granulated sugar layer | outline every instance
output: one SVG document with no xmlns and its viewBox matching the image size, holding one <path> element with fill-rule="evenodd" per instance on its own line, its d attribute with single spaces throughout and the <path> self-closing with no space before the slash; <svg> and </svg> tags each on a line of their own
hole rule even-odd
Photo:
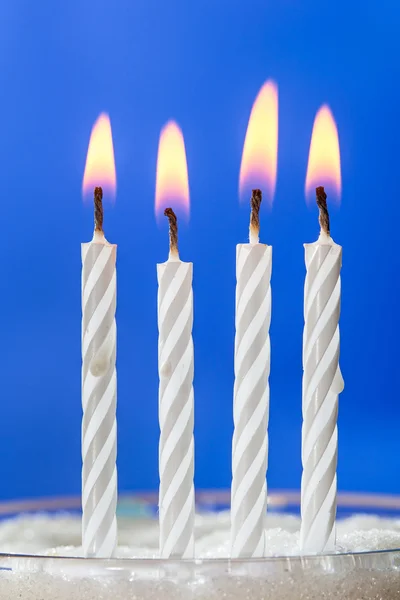
<svg viewBox="0 0 400 600">
<path fill-rule="evenodd" d="M 53 516 L 44 515 L 24 516 L 0 523 L 0 551 L 5 552 L 39 554 L 43 556 L 20 557 L 4 556 L 0 558 L 0 600 L 22 599 L 27 600 L 247 600 L 326 600 L 339 598 L 343 600 L 400 600 L 400 549 L 400 520 L 388 519 L 360 515 L 338 522 L 338 536 L 337 555 L 305 557 L 299 556 L 299 520 L 293 516 L 270 513 L 267 518 L 266 541 L 269 558 L 251 561 L 229 561 L 229 513 L 198 515 L 196 523 L 196 560 L 191 562 L 161 561 L 157 559 L 158 524 L 152 519 L 120 519 L 118 558 L 108 561 L 74 558 L 80 555 L 80 518 L 66 514 Z"/>
</svg>

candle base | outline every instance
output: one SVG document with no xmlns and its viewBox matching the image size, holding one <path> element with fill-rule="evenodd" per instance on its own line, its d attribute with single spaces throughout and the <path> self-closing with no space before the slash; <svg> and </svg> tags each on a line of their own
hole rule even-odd
<svg viewBox="0 0 400 600">
<path fill-rule="evenodd" d="M 281 557 L 232 561 L 226 558 L 229 552 L 229 512 L 204 512 L 224 508 L 230 494 L 204 493 L 198 496 L 200 513 L 197 517 L 196 530 L 198 559 L 194 561 L 158 560 L 158 532 L 155 496 L 122 500 L 119 506 L 119 557 L 111 560 L 78 558 L 79 549 L 71 546 L 80 544 L 80 516 L 75 513 L 25 513 L 12 520 L 0 523 L 0 552 L 26 552 L 32 556 L 0 555 L 1 584 L 0 600 L 22 597 L 31 600 L 96 600 L 100 597 L 104 600 L 212 600 L 273 600 L 298 600 L 301 596 L 310 600 L 331 599 L 352 600 L 360 599 L 371 600 L 381 597 L 387 600 L 398 598 L 400 587 L 398 568 L 400 561 L 400 550 L 385 549 L 400 545 L 400 497 L 339 496 L 339 515 L 345 516 L 357 510 L 364 513 L 356 517 L 338 520 L 338 554 L 307 556 L 294 556 L 298 549 L 298 495 L 282 493 L 270 495 L 267 522 L 267 545 L 271 554 L 285 554 Z M 72 508 L 74 504 L 51 502 L 30 506 L 0 506 L 3 515 L 30 508 L 37 511 Z M 64 547 L 47 550 L 48 555 L 43 557 L 45 544 Z M 372 514 L 385 514 L 380 520 Z"/>
</svg>

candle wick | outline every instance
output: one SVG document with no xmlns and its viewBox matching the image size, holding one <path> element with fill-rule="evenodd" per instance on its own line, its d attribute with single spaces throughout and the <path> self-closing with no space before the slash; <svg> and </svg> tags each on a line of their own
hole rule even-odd
<svg viewBox="0 0 400 600">
<path fill-rule="evenodd" d="M 102 201 L 103 195 L 103 191 L 101 187 L 95 187 L 94 192 L 94 213 L 95 231 L 103 232 L 103 206 Z"/>
<path fill-rule="evenodd" d="M 253 189 L 250 204 L 251 208 L 250 221 L 249 235 L 250 243 L 259 243 L 259 233 L 260 229 L 259 216 L 259 212 L 262 199 L 262 193 L 260 189 Z"/>
<path fill-rule="evenodd" d="M 177 218 L 172 208 L 165 208 L 164 215 L 168 218 L 169 222 L 169 228 L 170 250 L 170 258 L 175 259 L 179 258 L 178 245 L 178 233 Z"/>
<path fill-rule="evenodd" d="M 321 228 L 321 233 L 322 231 L 328 236 L 330 236 L 330 221 L 329 214 L 326 201 L 327 197 L 323 186 L 316 187 L 316 199 L 317 205 L 319 209 L 319 221 Z"/>
</svg>

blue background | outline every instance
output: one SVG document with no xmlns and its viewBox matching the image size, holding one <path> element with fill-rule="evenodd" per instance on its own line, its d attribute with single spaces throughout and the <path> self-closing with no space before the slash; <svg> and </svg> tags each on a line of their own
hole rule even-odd
<svg viewBox="0 0 400 600">
<path fill-rule="evenodd" d="M 300 473 L 302 297 L 305 270 L 302 244 L 318 235 L 317 210 L 306 206 L 303 190 L 313 117 L 321 103 L 329 102 L 338 124 L 342 156 L 343 193 L 341 209 L 331 209 L 332 232 L 336 241 L 344 245 L 341 364 L 347 386 L 340 400 L 339 488 L 400 493 L 398 354 L 400 328 L 398 271 L 400 266 L 398 165 L 399 161 L 399 5 L 395 1 L 325 2 L 318 0 L 113 0 L 70 0 L 66 2 L 16 0 L 0 3 L 0 214 L 2 257 L 0 264 L 1 413 L 0 426 L 0 497 L 5 498 L 80 493 L 80 318 L 80 243 L 92 237 L 92 209 L 81 200 L 81 183 L 91 127 L 101 111 L 108 111 L 112 122 L 118 183 L 116 206 L 106 206 L 106 236 L 118 245 L 118 345 L 119 485 L 121 490 L 158 488 L 156 265 L 167 257 L 167 227 L 158 228 L 153 214 L 158 131 L 169 118 L 177 119 L 185 135 L 192 203 L 190 224 L 181 226 L 180 244 L 182 259 L 194 261 L 195 324 L 196 484 L 199 488 L 229 487 L 231 453 L 235 264 L 235 244 L 247 238 L 248 206 L 239 206 L 237 188 L 241 154 L 250 108 L 260 87 L 269 76 L 279 83 L 280 113 L 278 181 L 273 209 L 262 211 L 262 240 L 274 245 L 269 487 L 299 488 Z"/>
</svg>

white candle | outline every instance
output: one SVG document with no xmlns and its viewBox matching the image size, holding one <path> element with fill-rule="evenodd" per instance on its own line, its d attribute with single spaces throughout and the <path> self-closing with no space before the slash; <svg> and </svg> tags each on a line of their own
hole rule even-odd
<svg viewBox="0 0 400 600">
<path fill-rule="evenodd" d="M 264 526 L 267 498 L 266 476 L 268 451 L 269 385 L 270 361 L 270 344 L 269 331 L 271 316 L 271 292 L 270 283 L 272 263 L 272 247 L 259 243 L 259 222 L 258 213 L 261 200 L 261 190 L 254 190 L 251 202 L 250 243 L 237 245 L 237 262 L 235 361 L 234 405 L 234 429 L 232 455 L 231 520 L 231 558 L 262 557 L 265 551 Z"/>
<path fill-rule="evenodd" d="M 340 312 L 342 248 L 334 242 L 330 236 L 329 217 L 326 204 L 326 194 L 320 186 L 317 190 L 317 203 L 320 209 L 321 232 L 317 242 L 305 245 L 305 259 L 307 271 L 305 283 L 304 304 L 304 315 L 305 321 L 303 341 L 303 400 L 302 457 L 303 471 L 301 487 L 301 513 L 302 519 L 300 541 L 303 552 L 320 552 L 333 550 L 335 545 L 335 531 L 337 484 L 336 478 L 337 456 L 337 429 L 338 395 L 343 389 L 344 385 L 339 366 L 339 354 L 340 344 L 338 323 Z"/>
<path fill-rule="evenodd" d="M 116 327 L 115 320 L 116 298 L 116 245 L 109 244 L 104 236 L 103 229 L 102 188 L 95 188 L 95 229 L 92 242 L 82 244 L 82 390 L 83 421 L 82 426 L 82 506 L 83 510 L 82 531 L 82 541 L 84 556 L 110 558 L 116 549 L 117 539 L 116 507 L 117 501 L 116 438 Z"/>
<path fill-rule="evenodd" d="M 158 357 L 159 363 L 159 421 L 160 425 L 159 466 L 160 483 L 159 496 L 160 552 L 161 558 L 194 558 L 194 524 L 195 506 L 193 478 L 194 474 L 194 441 L 193 437 L 194 413 L 193 375 L 194 371 L 192 331 L 193 314 L 192 263 L 182 262 L 179 257 L 177 243 L 177 226 L 176 217 L 172 209 L 166 209 L 165 214 L 170 220 L 170 252 L 168 261 L 157 265 L 158 288 L 158 317 L 159 339 Z"/>
</svg>

